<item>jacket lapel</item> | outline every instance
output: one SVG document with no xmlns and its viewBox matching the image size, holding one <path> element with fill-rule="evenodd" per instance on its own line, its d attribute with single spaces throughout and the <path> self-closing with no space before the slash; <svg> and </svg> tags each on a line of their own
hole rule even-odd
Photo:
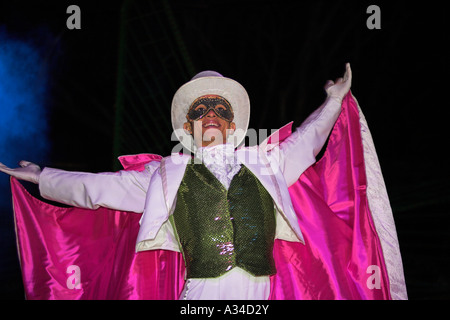
<svg viewBox="0 0 450 320">
<path fill-rule="evenodd" d="M 192 157 L 187 155 L 181 154 L 173 154 L 172 156 L 164 158 L 161 162 L 160 170 L 166 206 L 170 215 L 178 189 L 180 185 L 186 169 L 187 164 Z"/>
<path fill-rule="evenodd" d="M 284 211 L 283 202 L 281 196 L 277 179 L 276 174 L 267 159 L 263 155 L 259 155 L 259 152 L 257 148 L 241 148 L 236 151 L 237 159 L 242 163 L 259 179 L 262 184 L 271 195 L 276 204 L 278 208 Z"/>
<path fill-rule="evenodd" d="M 250 169 L 260 181 L 272 197 L 280 213 L 288 220 L 290 227 L 300 241 L 300 242 L 304 243 L 303 236 L 298 223 L 297 218 L 292 205 L 289 192 L 285 183 L 283 174 L 279 168 L 274 162 L 270 162 L 265 153 L 257 147 L 252 147 L 250 148 L 242 148 L 236 151 L 238 159 Z"/>
</svg>

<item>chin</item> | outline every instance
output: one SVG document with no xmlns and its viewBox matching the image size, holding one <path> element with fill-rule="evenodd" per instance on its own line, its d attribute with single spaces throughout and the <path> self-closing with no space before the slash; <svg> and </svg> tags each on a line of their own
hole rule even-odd
<svg viewBox="0 0 450 320">
<path fill-rule="evenodd" d="M 209 128 L 203 132 L 203 141 L 206 142 L 220 141 L 224 140 L 222 132 L 220 130 L 213 128 Z"/>
</svg>

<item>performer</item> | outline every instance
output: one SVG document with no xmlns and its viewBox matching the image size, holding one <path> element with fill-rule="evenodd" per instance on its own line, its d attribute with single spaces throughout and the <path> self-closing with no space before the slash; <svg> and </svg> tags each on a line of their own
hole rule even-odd
<svg viewBox="0 0 450 320">
<path fill-rule="evenodd" d="M 327 82 L 325 88 L 327 95 L 325 102 L 312 114 L 287 139 L 271 148 L 251 147 L 239 147 L 245 137 L 249 120 L 250 104 L 246 90 L 237 82 L 212 71 L 201 72 L 177 91 L 172 101 L 172 122 L 174 131 L 184 148 L 194 154 L 173 154 L 157 162 L 147 163 L 145 171 L 123 171 L 112 173 L 92 173 L 70 172 L 49 168 L 42 170 L 35 164 L 25 161 L 20 162 L 20 168 L 12 169 L 0 164 L 0 170 L 17 178 L 37 183 L 44 198 L 79 207 L 94 209 L 100 207 L 142 213 L 135 251 L 162 249 L 182 252 L 186 268 L 186 283 L 179 299 L 267 299 L 270 294 L 270 276 L 277 273 L 272 253 L 275 239 L 304 243 L 304 239 L 289 194 L 288 189 L 316 159 L 340 113 L 342 100 L 350 90 L 352 78 L 351 68 L 348 63 L 343 78 Z"/>
</svg>

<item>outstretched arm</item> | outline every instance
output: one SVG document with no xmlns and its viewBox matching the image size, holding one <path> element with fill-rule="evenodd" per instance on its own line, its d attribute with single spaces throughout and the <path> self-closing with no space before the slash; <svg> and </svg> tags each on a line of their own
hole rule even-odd
<svg viewBox="0 0 450 320">
<path fill-rule="evenodd" d="M 157 162 L 148 164 L 143 172 L 133 171 L 122 171 L 111 173 L 98 173 L 70 172 L 57 169 L 47 168 L 42 170 L 35 164 L 25 161 L 20 161 L 20 168 L 12 169 L 0 163 L 0 171 L 4 172 L 18 179 L 24 180 L 39 184 L 39 189 L 42 197 L 51 200 L 73 206 L 85 208 L 95 209 L 101 206 L 117 210 L 129 211 L 138 213 L 143 212 L 147 190 L 151 176 L 154 171 L 158 166 Z"/>
<path fill-rule="evenodd" d="M 349 91 L 351 86 L 352 76 L 351 68 L 349 63 L 347 63 L 345 73 L 343 77 L 338 79 L 334 82 L 330 80 L 326 82 L 325 89 L 327 96 L 325 102 L 304 121 L 296 130 L 293 134 L 280 144 L 279 150 L 280 154 L 280 164 L 288 186 L 296 182 L 302 173 L 311 165 L 316 162 L 316 157 L 324 145 L 340 113 L 343 99 Z"/>
</svg>

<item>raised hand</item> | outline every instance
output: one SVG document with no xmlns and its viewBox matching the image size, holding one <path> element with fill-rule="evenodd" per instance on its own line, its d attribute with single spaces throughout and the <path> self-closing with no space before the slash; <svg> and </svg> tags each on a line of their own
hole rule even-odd
<svg viewBox="0 0 450 320">
<path fill-rule="evenodd" d="M 335 82 L 328 80 L 325 86 L 325 91 L 327 92 L 328 96 L 336 100 L 341 103 L 343 99 L 349 91 L 351 86 L 352 78 L 352 73 L 349 62 L 346 65 L 346 70 L 344 75 L 342 78 L 338 78 Z"/>
<path fill-rule="evenodd" d="M 39 183 L 39 178 L 41 171 L 40 167 L 32 162 L 24 161 L 19 162 L 20 167 L 18 168 L 12 169 L 6 166 L 2 163 L 0 163 L 0 171 L 10 175 L 18 179 L 28 181 L 37 184 Z"/>
</svg>

